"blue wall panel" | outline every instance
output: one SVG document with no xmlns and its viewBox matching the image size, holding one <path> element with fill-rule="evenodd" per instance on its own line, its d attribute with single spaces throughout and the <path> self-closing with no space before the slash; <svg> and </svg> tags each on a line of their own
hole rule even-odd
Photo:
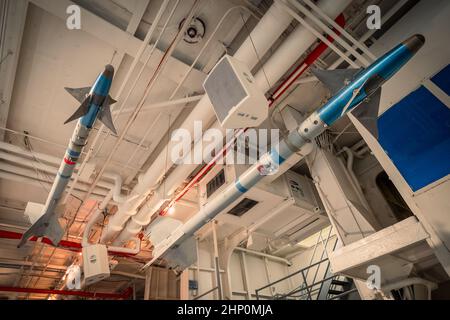
<svg viewBox="0 0 450 320">
<path fill-rule="evenodd" d="M 379 142 L 410 186 L 412 190 L 416 191 L 450 174 L 450 109 L 443 104 L 423 86 L 411 93 L 398 103 L 382 114 L 378 121 L 379 131 Z"/>
<path fill-rule="evenodd" d="M 432 76 L 431 81 L 441 88 L 448 95 L 450 95 L 450 65 L 446 65 L 448 66 L 446 67 L 433 77 Z"/>
</svg>

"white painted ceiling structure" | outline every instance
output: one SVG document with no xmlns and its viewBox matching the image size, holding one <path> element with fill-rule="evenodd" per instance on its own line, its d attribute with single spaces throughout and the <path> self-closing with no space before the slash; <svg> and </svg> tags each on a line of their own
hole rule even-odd
<svg viewBox="0 0 450 320">
<path fill-rule="evenodd" d="M 144 173 L 160 153 L 164 151 L 170 132 L 179 126 L 204 94 L 202 84 L 208 73 L 225 52 L 233 54 L 270 7 L 272 1 L 244 0 L 201 0 L 194 15 L 204 20 L 206 32 L 202 40 L 194 45 L 180 40 L 139 113 L 115 151 L 113 149 L 140 100 L 148 83 L 179 29 L 180 24 L 192 8 L 194 1 L 169 1 L 153 34 L 134 70 L 128 75 L 145 37 L 164 2 L 160 0 L 42 0 L 16 1 L 8 0 L 7 4 L 10 15 L 5 23 L 9 30 L 1 48 L 2 62 L 0 75 L 1 103 L 0 133 L 2 137 L 0 155 L 0 229 L 21 233 L 30 226 L 23 214 L 27 201 L 44 203 L 60 161 L 76 123 L 63 124 L 78 104 L 63 88 L 90 86 L 103 67 L 110 62 L 116 69 L 111 94 L 118 102 L 112 110 L 119 136 L 103 133 L 93 148 L 88 161 L 72 195 L 68 197 L 64 220 L 72 223 L 65 240 L 80 242 L 85 224 L 120 176 L 122 182 L 121 193 L 124 197 L 130 194 L 140 174 Z M 1 239 L 0 244 L 0 286 L 32 286 L 49 289 L 61 288 L 65 269 L 80 257 L 78 253 L 32 242 L 20 249 L 16 248 L 17 240 Z M 151 258 L 151 245 L 144 239 L 142 251 L 134 259 L 118 258 L 119 264 L 111 278 L 97 284 L 91 290 L 101 292 L 121 292 L 134 279 L 119 274 L 120 272 L 135 273 L 143 263 Z M 326 89 L 316 81 L 295 84 L 281 102 L 305 113 L 313 111 L 326 96 Z M 366 4 L 378 4 L 387 11 L 394 5 L 391 1 L 354 0 L 344 11 L 347 22 L 346 30 L 359 39 L 367 30 L 364 21 Z M 172 217 L 184 222 L 198 211 L 198 195 L 194 187 L 184 198 L 185 202 L 179 205 Z M 291 20 L 286 22 L 286 29 L 255 65 L 254 73 L 274 54 L 298 23 Z M 346 131 L 337 143 L 351 145 L 361 139 L 346 117 L 331 129 L 335 132 Z M 81 6 L 81 30 L 70 30 L 66 27 L 67 7 L 75 4 Z M 332 64 L 338 56 L 328 49 L 315 64 L 323 67 Z M 239 230 L 242 226 L 224 222 L 219 231 L 222 238 Z M 164 31 L 141 76 L 136 80 L 139 72 L 161 31 Z M 84 161 L 101 125 L 97 122 L 80 163 Z M 49 294 L 23 294 L 15 296 L 21 298 L 47 298 Z M 282 71 L 283 77 L 270 84 L 273 90 L 296 65 L 294 62 L 291 69 Z M 91 236 L 94 241 L 100 237 L 106 218 Z M 110 216 L 117 211 L 117 201 L 111 201 L 108 207 Z M 293 168 L 300 173 L 309 174 L 300 162 Z M 204 51 L 202 49 L 219 23 L 219 28 Z M 272 233 L 269 225 L 260 231 L 266 236 Z M 301 62 L 310 49 L 296 59 Z M 103 169 L 103 173 L 94 186 L 96 176 Z M 183 179 L 179 181 L 180 188 L 188 181 Z M 164 103 L 169 100 L 180 100 L 179 103 Z"/>
</svg>

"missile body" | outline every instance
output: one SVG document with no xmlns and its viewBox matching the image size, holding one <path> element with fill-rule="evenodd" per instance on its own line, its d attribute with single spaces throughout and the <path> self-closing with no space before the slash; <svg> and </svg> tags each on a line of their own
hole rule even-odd
<svg viewBox="0 0 450 320">
<path fill-rule="evenodd" d="M 326 80 L 335 94 L 329 101 L 303 121 L 297 129 L 292 131 L 288 136 L 277 145 L 272 147 L 271 151 L 262 156 L 259 161 L 242 174 L 237 180 L 204 206 L 199 212 L 169 235 L 160 243 L 155 245 L 153 259 L 144 266 L 145 269 L 161 256 L 165 257 L 169 260 L 174 256 L 174 261 L 168 261 L 172 267 L 190 265 L 195 254 L 186 251 L 195 250 L 192 246 L 188 248 L 194 234 L 198 230 L 254 186 L 266 175 L 277 169 L 279 165 L 324 131 L 344 115 L 355 109 L 363 109 L 376 105 L 376 116 L 378 112 L 378 104 L 371 103 L 378 100 L 371 97 L 380 94 L 381 86 L 406 64 L 422 46 L 426 39 L 421 35 L 415 35 L 397 46 L 376 61 L 366 69 L 356 70 L 335 70 L 331 72 L 321 72 L 319 78 Z M 364 117 L 369 118 L 365 112 L 359 112 Z M 336 71 L 335 76 L 329 77 L 332 73 Z"/>
<path fill-rule="evenodd" d="M 46 202 L 43 207 L 42 214 L 24 234 L 18 247 L 21 247 L 31 236 L 44 237 L 49 238 L 56 247 L 59 242 L 65 233 L 58 220 L 59 213 L 57 209 L 58 203 L 74 171 L 77 162 L 87 141 L 90 132 L 97 118 L 105 124 L 111 131 L 116 132 L 112 123 L 110 107 L 115 101 L 109 96 L 109 92 L 114 74 L 114 67 L 107 65 L 104 71 L 98 77 L 92 87 L 80 88 L 75 89 L 69 88 L 65 89 L 82 104 L 77 110 L 65 123 L 72 121 L 79 118 L 64 157 L 61 163 Z"/>
</svg>

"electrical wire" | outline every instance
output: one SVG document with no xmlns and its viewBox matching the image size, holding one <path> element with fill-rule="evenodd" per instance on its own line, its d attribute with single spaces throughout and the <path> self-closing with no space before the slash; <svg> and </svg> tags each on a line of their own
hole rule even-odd
<svg viewBox="0 0 450 320">
<path fill-rule="evenodd" d="M 50 189 L 45 185 L 41 182 L 40 176 L 42 175 L 44 180 L 48 183 L 51 184 L 52 179 L 43 171 L 40 170 L 35 166 L 33 161 L 32 160 L 31 164 L 36 173 L 37 179 L 38 177 L 38 182 L 47 193 L 49 193 Z M 39 160 L 35 157 L 34 152 L 29 139 L 28 136 L 24 136 L 23 141 L 26 148 L 31 154 L 33 159 L 39 163 L 42 164 Z"/>
</svg>

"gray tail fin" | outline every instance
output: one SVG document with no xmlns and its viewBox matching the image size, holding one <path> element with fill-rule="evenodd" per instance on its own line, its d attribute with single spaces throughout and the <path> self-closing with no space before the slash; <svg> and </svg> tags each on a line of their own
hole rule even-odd
<svg viewBox="0 0 450 320">
<path fill-rule="evenodd" d="M 52 241 L 53 245 L 58 245 L 64 235 L 64 230 L 61 226 L 59 222 L 56 214 L 51 214 L 51 216 L 45 214 L 34 223 L 23 235 L 18 246 L 18 248 L 22 247 L 32 236 L 41 237 L 45 237 Z"/>
<path fill-rule="evenodd" d="M 316 68 L 312 68 L 311 71 L 330 91 L 331 94 L 334 95 L 341 89 L 346 86 L 348 82 L 352 80 L 353 78 L 361 69 L 346 69 L 324 70 Z"/>
<path fill-rule="evenodd" d="M 183 270 L 187 268 L 193 264 L 197 260 L 196 253 L 196 239 L 192 236 L 187 239 L 178 246 L 179 247 L 169 249 L 163 258 L 167 261 L 169 268 Z"/>
<path fill-rule="evenodd" d="M 378 88 L 367 100 L 367 101 L 362 103 L 351 112 L 365 128 L 377 139 L 379 135 L 378 130 L 378 117 L 379 109 L 381 94 L 381 88 Z"/>
<path fill-rule="evenodd" d="M 99 113 L 98 118 L 110 131 L 117 135 L 117 132 L 114 126 L 111 113 L 111 109 L 110 106 L 116 102 L 114 99 L 109 96 L 105 99 L 105 101 Z"/>
<path fill-rule="evenodd" d="M 89 101 L 91 100 L 87 96 L 80 106 L 71 117 L 70 117 L 63 123 L 66 124 L 83 116 L 88 113 L 89 109 Z"/>
<path fill-rule="evenodd" d="M 76 88 L 71 88 L 65 87 L 65 90 L 75 98 L 75 99 L 81 103 L 85 100 L 87 95 L 89 94 L 91 89 L 90 87 Z"/>
</svg>

